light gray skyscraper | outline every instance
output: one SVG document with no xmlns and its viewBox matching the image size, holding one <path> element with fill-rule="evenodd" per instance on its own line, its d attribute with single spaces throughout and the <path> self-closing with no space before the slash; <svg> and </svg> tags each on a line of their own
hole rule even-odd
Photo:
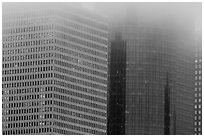
<svg viewBox="0 0 204 137">
<path fill-rule="evenodd" d="M 202 135 L 202 44 L 201 35 L 202 37 L 201 30 L 196 29 L 195 34 L 195 44 L 194 42 L 195 50 L 195 84 L 194 82 L 195 86 L 194 90 L 195 94 L 195 103 L 194 107 L 195 113 L 195 118 L 194 116 L 195 123 L 194 121 L 195 128 L 194 130 L 196 135 Z"/>
<path fill-rule="evenodd" d="M 107 50 L 108 40 L 107 25 L 105 17 L 90 12 L 79 7 L 74 7 L 64 3 L 3 3 L 3 46 L 2 50 L 3 55 L 2 92 L 3 103 L 2 114 L 2 129 L 3 135 L 30 134 L 106 134 L 107 112 Z"/>
</svg>

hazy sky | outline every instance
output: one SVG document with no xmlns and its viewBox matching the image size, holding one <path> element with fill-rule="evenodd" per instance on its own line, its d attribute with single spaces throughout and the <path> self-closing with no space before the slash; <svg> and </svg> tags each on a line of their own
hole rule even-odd
<svg viewBox="0 0 204 137">
<path fill-rule="evenodd" d="M 134 20 L 134 18 L 137 22 L 140 21 L 145 21 L 151 23 L 173 24 L 182 29 L 187 30 L 193 31 L 194 29 L 197 30 L 201 31 L 202 25 L 202 3 L 200 2 L 174 2 L 176 3 L 165 2 L 161 3 L 157 2 L 143 2 L 145 3 L 139 2 L 95 2 L 97 3 L 89 2 L 84 2 L 80 3 L 80 2 L 75 3 L 71 2 L 66 2 L 68 3 L 59 3 L 64 5 L 69 4 L 80 6 L 80 5 L 84 8 L 97 13 L 103 14 L 108 17 L 110 22 L 111 21 L 120 22 L 120 20 L 124 19 L 124 17 L 128 17 Z M 3 3 L 3 10 L 5 6 L 5 5 L 9 5 L 12 7 L 20 7 L 20 9 L 24 9 L 24 7 L 28 7 L 28 3 L 23 3 L 17 2 L 19 3 Z M 29 2 L 29 6 L 33 8 L 33 5 L 43 5 L 45 6 L 51 3 L 34 3 Z M 58 3 L 52 3 L 54 5 L 60 4 Z"/>
<path fill-rule="evenodd" d="M 127 12 L 129 11 L 128 15 L 134 18 L 134 14 L 142 20 L 155 21 L 157 22 L 168 21 L 186 29 L 192 29 L 194 28 L 198 30 L 201 30 L 202 22 L 202 3 L 200 2 L 178 2 L 174 3 L 166 2 L 162 3 L 156 2 L 144 2 L 146 3 L 138 2 L 105 2 L 90 3 L 86 2 L 88 3 L 81 3 L 83 7 L 94 12 L 102 13 L 103 14 L 115 20 L 116 20 L 122 16 Z"/>
</svg>

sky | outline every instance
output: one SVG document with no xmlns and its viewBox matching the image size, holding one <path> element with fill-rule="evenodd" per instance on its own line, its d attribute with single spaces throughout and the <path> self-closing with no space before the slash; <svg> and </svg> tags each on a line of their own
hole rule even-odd
<svg viewBox="0 0 204 137">
<path fill-rule="evenodd" d="M 113 22 L 122 22 L 126 18 L 130 18 L 134 21 L 137 22 L 143 22 L 141 21 L 151 24 L 163 24 L 160 26 L 165 27 L 168 25 L 176 26 L 178 28 L 187 31 L 189 31 L 189 33 L 194 32 L 194 31 L 201 32 L 202 26 L 202 3 L 200 2 L 160 2 L 143 2 L 145 3 L 139 2 L 95 2 L 97 3 L 91 2 L 80 2 L 76 3 L 70 2 L 65 3 L 62 5 L 70 4 L 74 5 L 79 6 L 79 5 L 88 10 L 95 13 L 99 13 L 104 15 L 109 19 L 107 20 L 110 24 Z M 24 9 L 23 6 L 25 4 L 21 3 L 7 3 L 8 6 L 13 4 L 13 7 L 20 7 L 20 9 Z M 31 7 L 36 4 L 45 5 L 49 4 L 47 3 L 28 3 Z M 4 10 L 4 5 L 7 5 L 3 2 L 3 8 Z M 24 6 L 24 7 L 28 7 L 29 6 Z"/>
<path fill-rule="evenodd" d="M 100 2 L 94 3 L 89 2 L 85 3 L 81 3 L 82 6 L 87 9 L 93 12 L 95 12 L 103 14 L 111 19 L 117 20 L 126 13 L 124 12 L 130 11 L 129 13 L 124 16 L 131 16 L 131 18 L 136 18 L 136 16 L 141 20 L 161 22 L 163 22 L 167 21 L 178 26 L 179 27 L 185 29 L 193 30 L 193 29 L 197 30 L 201 30 L 202 26 L 202 3 L 200 2 L 177 2 L 173 3 L 167 2 L 162 3 L 156 2 L 144 2 L 146 3 L 138 2 Z"/>
</svg>

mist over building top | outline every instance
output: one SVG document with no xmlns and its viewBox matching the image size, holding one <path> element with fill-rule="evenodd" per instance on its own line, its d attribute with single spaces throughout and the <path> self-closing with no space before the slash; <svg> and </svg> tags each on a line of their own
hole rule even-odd
<svg viewBox="0 0 204 137">
<path fill-rule="evenodd" d="M 124 3 L 122 2 L 120 3 L 95 3 L 95 10 L 104 14 L 108 15 L 110 20 L 109 22 L 113 24 L 127 24 L 127 22 L 130 26 L 132 22 L 133 27 L 137 26 L 140 27 L 148 27 L 152 28 L 153 26 L 156 28 L 162 29 L 166 29 L 180 33 L 183 35 L 192 35 L 192 32 L 194 32 L 196 28 L 196 30 L 201 30 L 202 26 L 202 7 L 201 3 L 197 2 L 193 3 L 193 2 L 184 3 L 180 2 L 176 3 L 172 3 L 168 2 L 164 3 L 155 3 L 147 2 L 149 3 L 129 2 Z M 131 20 L 131 22 L 126 21 Z"/>
<path fill-rule="evenodd" d="M 91 11 L 87 6 L 82 3 L 70 2 L 25 2 L 17 3 L 19 2 L 8 3 L 4 2 L 2 8 L 3 14 L 3 18 L 4 16 L 6 17 L 11 14 L 15 17 L 15 14 L 12 13 L 16 13 L 16 15 L 20 15 L 19 13 L 23 13 L 21 15 L 25 15 L 30 13 L 27 11 L 39 11 L 39 14 L 41 10 L 51 9 L 55 9 L 67 12 L 68 13 L 75 13 L 86 18 L 102 21 L 100 22 L 106 25 L 107 25 L 107 17 L 102 14 Z"/>
<path fill-rule="evenodd" d="M 167 2 L 169 3 L 158 3 L 160 2 L 155 3 L 147 2 L 149 3 L 135 2 L 102 2 L 66 2 L 43 2 L 37 3 L 33 2 L 25 3 L 7 3 L 3 2 L 3 18 L 8 17 L 9 13 L 17 12 L 15 13 L 21 12 L 28 15 L 28 10 L 42 10 L 52 8 L 64 11 L 71 13 L 73 12 L 85 18 L 96 20 L 105 25 L 109 25 L 109 29 L 114 29 L 118 31 L 123 28 L 119 26 L 129 25 L 128 26 L 131 31 L 139 30 L 138 28 L 147 30 L 151 33 L 159 33 L 164 30 L 170 34 L 178 39 L 190 39 L 196 35 L 201 36 L 202 22 L 202 3 L 196 2 L 180 3 L 182 2 L 173 3 Z M 13 14 L 14 18 L 18 18 L 18 17 Z"/>
</svg>

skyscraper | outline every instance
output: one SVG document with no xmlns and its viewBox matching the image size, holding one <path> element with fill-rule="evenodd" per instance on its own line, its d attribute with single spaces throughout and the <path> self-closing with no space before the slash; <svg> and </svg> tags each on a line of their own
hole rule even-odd
<svg viewBox="0 0 204 137">
<path fill-rule="evenodd" d="M 133 6 L 129 5 L 124 11 L 127 13 L 116 13 L 121 15 L 120 18 L 116 20 L 112 26 L 114 28 L 112 33 L 121 32 L 122 38 L 126 43 L 126 73 L 125 82 L 126 86 L 125 93 L 126 99 L 125 106 L 126 104 L 125 113 L 125 134 L 137 135 L 146 134 L 154 135 L 155 134 L 194 134 L 194 93 L 192 92 L 194 88 L 194 53 L 190 31 L 175 23 L 164 14 L 164 16 L 159 16 L 154 7 L 149 5 L 135 6 L 141 9 L 139 10 Z M 123 80 L 122 79 L 111 79 L 116 83 L 116 81 Z M 116 91 L 109 91 L 115 93 L 120 92 L 121 88 Z M 118 56 L 111 51 L 112 56 Z M 168 124 L 164 121 L 168 119 Z M 110 109 L 110 111 L 114 111 L 114 109 Z"/>
<path fill-rule="evenodd" d="M 73 7 L 64 3 L 59 4 L 57 3 L 21 3 L 17 4 L 7 3 L 3 3 L 3 52 L 2 95 L 2 121 L 3 135 L 30 134 L 106 134 L 107 112 L 107 49 L 108 42 L 107 25 L 105 17 L 82 9 Z"/>
<path fill-rule="evenodd" d="M 120 135 L 124 135 L 125 133 L 125 103 L 126 101 L 125 92 L 126 86 L 125 88 L 126 68 L 126 43 L 122 38 L 121 33 L 117 33 L 115 34 L 115 38 L 116 39 L 111 42 L 110 51 L 110 68 L 109 66 L 110 83 L 108 103 L 108 118 L 107 133 L 110 135 L 116 135 L 114 134 Z"/>
<path fill-rule="evenodd" d="M 202 44 L 201 35 L 202 35 L 200 30 L 196 30 L 195 35 L 195 53 L 195 86 L 194 90 L 195 94 L 195 103 L 194 108 L 195 112 L 194 121 L 195 119 L 194 124 L 195 126 L 194 131 L 196 135 L 202 135 Z"/>
</svg>

